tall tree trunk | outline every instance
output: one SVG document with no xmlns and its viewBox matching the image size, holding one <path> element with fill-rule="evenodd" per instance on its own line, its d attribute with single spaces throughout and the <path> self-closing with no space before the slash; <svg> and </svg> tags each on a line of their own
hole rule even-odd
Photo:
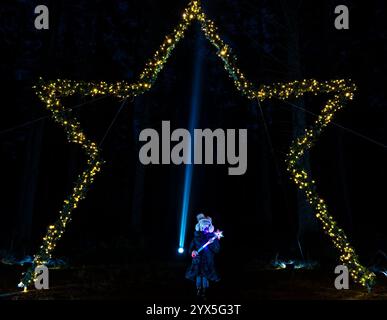
<svg viewBox="0 0 387 320">
<path fill-rule="evenodd" d="M 289 79 L 295 79 L 299 80 L 302 79 L 302 73 L 300 57 L 300 45 L 299 30 L 297 22 L 298 20 L 298 3 L 287 4 L 283 3 L 285 9 L 284 12 L 286 17 L 287 27 L 287 47 L 288 69 Z M 303 258 L 307 258 L 310 249 L 307 248 L 308 240 L 316 233 L 318 224 L 316 219 L 310 206 L 306 199 L 304 194 L 301 190 L 297 189 L 297 206 L 298 222 L 297 245 Z M 293 139 L 303 134 L 306 127 L 307 127 L 305 111 L 293 107 L 292 119 L 293 125 Z M 307 151 L 301 162 L 307 173 L 311 176 L 311 170 L 309 153 Z M 303 98 L 299 98 L 297 103 L 301 108 L 305 109 L 305 102 Z"/>
<path fill-rule="evenodd" d="M 141 103 L 141 98 L 135 98 L 133 104 L 133 113 L 131 113 L 132 117 L 133 135 L 136 140 L 134 148 L 134 155 L 136 158 L 135 178 L 134 181 L 133 194 L 131 207 L 130 230 L 131 237 L 129 238 L 133 241 L 139 241 L 136 243 L 141 245 L 143 241 L 142 232 L 142 227 L 141 229 L 142 221 L 141 216 L 143 212 L 144 193 L 145 183 L 145 171 L 144 166 L 137 159 L 139 153 L 140 145 L 137 139 L 140 133 L 144 119 L 144 109 Z"/>
<path fill-rule="evenodd" d="M 342 129 L 338 129 L 336 137 L 337 137 L 336 145 L 337 163 L 338 177 L 339 181 L 338 182 L 340 195 L 340 199 L 342 199 L 343 205 L 342 207 L 344 211 L 345 225 L 343 226 L 347 232 L 351 233 L 352 225 L 352 218 L 350 200 L 350 193 L 348 189 L 347 177 L 346 170 L 347 166 L 344 149 L 343 140 L 344 135 Z M 324 38 L 320 40 L 325 42 L 324 48 L 329 48 L 329 43 L 331 42 L 332 30 L 336 30 L 333 27 L 333 19 L 331 15 L 324 15 L 326 18 L 324 22 Z M 333 11 L 337 4 L 335 0 L 331 0 L 324 3 L 325 5 L 324 10 L 327 12 Z M 341 71 L 339 70 L 341 59 L 337 59 L 336 63 L 331 64 L 331 68 L 329 71 L 330 74 L 336 74 Z M 330 52 L 326 52 L 327 57 Z"/>
<path fill-rule="evenodd" d="M 352 228 L 352 218 L 350 202 L 350 197 L 348 187 L 346 169 L 347 165 L 345 157 L 345 152 L 343 152 L 344 145 L 343 144 L 343 131 L 339 128 L 337 135 L 337 156 L 339 175 L 339 182 L 341 194 L 341 198 L 343 202 L 343 206 L 345 214 L 346 222 L 345 228 L 349 233 Z"/>
<path fill-rule="evenodd" d="M 266 232 L 264 232 L 266 238 L 271 233 L 270 230 L 272 226 L 272 218 L 271 195 L 271 184 L 270 177 L 271 173 L 270 166 L 271 161 L 273 160 L 269 150 L 267 139 L 269 138 L 262 122 L 267 120 L 261 118 L 260 135 L 261 140 L 260 147 L 261 154 L 260 177 L 260 182 L 261 208 L 263 212 L 264 223 Z"/>
<path fill-rule="evenodd" d="M 43 130 L 44 128 L 44 121 L 39 121 L 33 126 L 28 134 L 28 136 L 25 153 L 25 159 L 21 184 L 21 190 L 19 198 L 20 199 L 17 214 L 16 225 L 14 231 L 14 252 L 25 255 L 30 249 L 32 224 L 35 201 L 35 197 L 37 186 L 39 170 L 39 166 L 41 155 Z"/>
</svg>

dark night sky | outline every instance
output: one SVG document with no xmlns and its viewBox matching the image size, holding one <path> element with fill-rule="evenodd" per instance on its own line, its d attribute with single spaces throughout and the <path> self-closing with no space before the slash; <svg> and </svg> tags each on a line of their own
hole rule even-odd
<svg viewBox="0 0 387 320">
<path fill-rule="evenodd" d="M 191 237 L 195 214 L 202 210 L 213 217 L 215 225 L 225 229 L 224 250 L 247 259 L 258 259 L 281 251 L 284 255 L 293 253 L 298 226 L 296 192 L 285 171 L 284 158 L 292 138 L 292 105 L 276 102 L 266 102 L 262 104 L 273 147 L 270 151 L 262 118 L 256 105 L 238 94 L 210 45 L 195 24 L 178 45 L 152 91 L 130 102 L 120 115 L 104 144 L 103 155 L 107 163 L 87 197 L 73 216 L 73 221 L 58 248 L 58 254 L 85 260 L 95 252 L 111 253 L 112 259 L 118 259 L 115 250 L 141 248 L 144 256 L 173 257 L 177 246 L 184 170 L 182 166 L 149 166 L 141 169 L 138 160 L 138 131 L 146 127 L 160 128 L 161 120 L 170 120 L 175 128 L 188 126 L 195 44 L 199 36 L 205 57 L 203 71 L 200 128 L 249 128 L 248 169 L 244 176 L 231 177 L 224 166 L 195 166 L 187 239 Z M 83 168 L 83 156 L 76 146 L 68 145 L 62 132 L 48 117 L 48 113 L 35 96 L 32 87 L 38 79 L 134 80 L 165 35 L 176 25 L 186 1 L 119 0 L 115 1 L 45 1 L 50 9 L 50 31 L 36 31 L 33 26 L 33 8 L 42 1 L 2 1 L 0 8 L 0 38 L 2 57 L 0 64 L 2 103 L 0 122 L 0 174 L 3 186 L 1 196 L 0 250 L 31 254 L 38 245 L 47 224 L 54 219 L 76 176 Z M 256 85 L 305 78 L 329 79 L 350 78 L 359 86 L 356 98 L 333 119 L 338 125 L 331 125 L 311 152 L 311 167 L 321 195 L 327 201 L 330 211 L 345 228 L 364 259 L 369 262 L 378 249 L 387 251 L 386 211 L 383 205 L 385 194 L 385 148 L 358 135 L 385 143 L 387 30 L 385 18 L 386 2 L 324 1 L 263 1 L 212 0 L 203 2 L 207 14 L 218 26 L 220 34 L 238 56 L 240 67 Z M 119 101 L 109 98 L 79 108 L 75 111 L 90 136 L 101 139 L 119 107 Z M 307 247 L 311 258 L 335 257 L 329 239 L 318 230 Z M 338 3 L 350 6 L 350 30 L 335 30 L 333 9 Z M 306 109 L 317 114 L 325 98 L 308 98 L 304 101 Z M 45 119 L 8 131 L 2 131 L 41 117 Z M 80 96 L 68 100 L 68 106 L 82 103 Z M 291 58 L 299 55 L 299 68 L 295 70 Z M 140 228 L 134 230 L 133 219 L 140 216 Z M 308 124 L 316 116 L 307 115 Z M 300 5 L 296 16 L 294 8 Z"/>
</svg>

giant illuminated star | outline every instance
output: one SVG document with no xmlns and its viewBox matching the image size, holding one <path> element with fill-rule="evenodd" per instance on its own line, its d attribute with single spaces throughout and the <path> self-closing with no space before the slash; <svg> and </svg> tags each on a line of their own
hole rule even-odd
<svg viewBox="0 0 387 320">
<path fill-rule="evenodd" d="M 231 48 L 221 39 L 213 22 L 207 18 L 198 0 L 192 0 L 182 14 L 180 23 L 165 39 L 153 56 L 147 63 L 137 82 L 129 83 L 125 81 L 115 82 L 89 82 L 66 80 L 59 80 L 40 83 L 36 88 L 39 97 L 50 111 L 55 122 L 63 128 L 67 135 L 69 142 L 79 144 L 87 157 L 87 165 L 85 169 L 80 175 L 69 197 L 65 200 L 56 222 L 49 226 L 40 248 L 34 257 L 34 263 L 25 274 L 19 286 L 27 288 L 34 279 L 34 268 L 39 265 L 44 264 L 50 259 L 57 243 L 63 234 L 70 219 L 72 211 L 76 208 L 79 201 L 84 198 L 88 187 L 92 184 L 94 177 L 100 170 L 102 162 L 98 145 L 85 135 L 77 119 L 62 103 L 62 98 L 74 95 L 80 95 L 88 97 L 105 96 L 110 96 L 123 99 L 140 95 L 151 89 L 159 73 L 163 68 L 175 46 L 184 36 L 185 32 L 194 20 L 198 21 L 206 37 L 217 50 L 217 54 L 224 63 L 224 67 L 240 92 L 249 99 L 256 99 L 261 102 L 265 100 L 274 98 L 284 100 L 300 97 L 307 93 L 315 95 L 320 94 L 327 94 L 331 96 L 322 109 L 317 119 L 310 128 L 306 129 L 304 133 L 293 141 L 287 156 L 287 169 L 293 181 L 303 192 L 321 223 L 324 230 L 329 236 L 339 252 L 341 262 L 349 267 L 353 280 L 369 288 L 373 286 L 375 275 L 360 264 L 354 249 L 350 244 L 343 230 L 338 227 L 333 217 L 328 214 L 326 202 L 317 194 L 315 183 L 302 166 L 302 159 L 305 153 L 312 145 L 320 135 L 323 130 L 331 121 L 334 115 L 344 104 L 352 99 L 356 89 L 354 84 L 346 80 L 332 80 L 320 82 L 316 80 L 309 80 L 295 81 L 270 85 L 262 85 L 258 88 L 254 87 L 236 65 L 236 58 L 231 52 Z"/>
</svg>

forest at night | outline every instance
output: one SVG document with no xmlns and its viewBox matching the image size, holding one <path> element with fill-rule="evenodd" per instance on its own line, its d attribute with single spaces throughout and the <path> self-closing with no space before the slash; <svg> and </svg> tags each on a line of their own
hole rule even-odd
<svg viewBox="0 0 387 320">
<path fill-rule="evenodd" d="M 6 1 L 0 3 L 1 84 L 2 102 L 0 121 L 1 192 L 0 229 L 0 300 L 129 300 L 144 307 L 144 315 L 168 312 L 155 306 L 197 303 L 214 305 L 237 304 L 273 300 L 387 300 L 387 213 L 384 205 L 386 170 L 386 109 L 387 3 L 383 1 L 227 0 L 113 0 L 45 0 Z M 49 275 L 49 289 L 36 286 L 38 265 Z M 215 132 L 214 144 L 206 144 L 210 139 L 193 139 L 196 134 L 210 135 Z M 229 310 L 213 307 L 216 312 Z M 334 11 L 340 4 L 343 11 Z"/>
</svg>

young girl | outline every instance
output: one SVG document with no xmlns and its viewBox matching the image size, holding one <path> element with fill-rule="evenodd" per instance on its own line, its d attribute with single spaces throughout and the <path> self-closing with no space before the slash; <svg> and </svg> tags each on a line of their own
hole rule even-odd
<svg viewBox="0 0 387 320">
<path fill-rule="evenodd" d="M 211 239 L 215 237 L 214 228 L 212 224 L 212 219 L 201 213 L 197 215 L 198 222 L 195 227 L 194 237 L 190 245 L 189 251 L 192 258 L 192 263 L 186 273 L 186 278 L 196 282 L 197 295 L 205 298 L 205 292 L 209 285 L 209 281 L 219 281 L 220 279 L 215 269 L 214 260 L 214 254 L 219 252 L 220 249 L 219 238 Z M 210 240 L 210 244 L 206 246 L 203 250 L 198 253 L 199 248 L 202 246 Z"/>
</svg>

